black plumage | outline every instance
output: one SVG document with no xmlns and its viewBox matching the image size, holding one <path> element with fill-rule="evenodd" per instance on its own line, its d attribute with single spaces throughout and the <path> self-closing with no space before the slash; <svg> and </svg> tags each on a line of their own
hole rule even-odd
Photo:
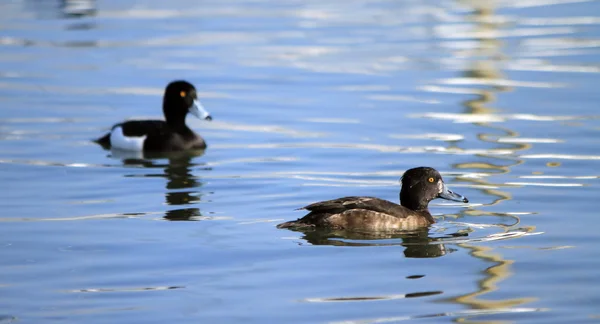
<svg viewBox="0 0 600 324">
<path fill-rule="evenodd" d="M 166 120 L 135 120 L 123 122 L 113 125 L 110 132 L 95 141 L 107 149 L 113 148 L 122 149 L 131 149 L 129 148 L 118 147 L 118 143 L 110 143 L 114 132 L 122 132 L 122 137 L 133 138 L 139 138 L 143 137 L 143 145 L 140 149 L 144 151 L 175 151 L 199 149 L 206 149 L 206 142 L 186 125 L 185 120 L 188 113 L 192 113 L 207 120 L 213 119 L 199 104 L 195 87 L 191 84 L 185 81 L 174 81 L 167 86 L 163 97 L 163 113 Z"/>
</svg>

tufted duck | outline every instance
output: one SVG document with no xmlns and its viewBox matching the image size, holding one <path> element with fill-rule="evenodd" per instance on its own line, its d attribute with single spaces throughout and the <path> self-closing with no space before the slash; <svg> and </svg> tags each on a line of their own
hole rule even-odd
<svg viewBox="0 0 600 324">
<path fill-rule="evenodd" d="M 206 111 L 198 100 L 195 86 L 185 81 L 174 81 L 167 86 L 163 97 L 163 113 L 166 121 L 156 120 L 136 120 L 128 121 L 114 125 L 109 133 L 95 141 L 107 149 L 112 148 L 128 151 L 176 151 L 207 148 L 205 141 L 185 124 L 186 115 L 190 113 L 201 119 L 212 120 L 210 114 Z"/>
<path fill-rule="evenodd" d="M 418 167 L 406 171 L 401 179 L 402 185 L 400 196 L 401 205 L 377 198 L 371 197 L 358 197 L 354 196 L 319 202 L 300 208 L 310 211 L 307 215 L 295 221 L 290 221 L 277 225 L 277 228 L 309 228 L 307 227 L 355 230 L 387 231 L 392 230 L 413 230 L 428 226 L 436 222 L 428 210 L 428 203 L 435 198 L 440 198 L 467 203 L 468 199 L 449 190 L 444 183 L 440 173 L 431 167 Z"/>
</svg>

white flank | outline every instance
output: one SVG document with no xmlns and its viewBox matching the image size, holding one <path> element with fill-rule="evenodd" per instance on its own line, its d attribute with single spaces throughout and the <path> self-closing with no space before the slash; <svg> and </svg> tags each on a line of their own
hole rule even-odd
<svg viewBox="0 0 600 324">
<path fill-rule="evenodd" d="M 112 130 L 110 138 L 111 146 L 118 149 L 132 151 L 143 151 L 143 145 L 145 140 L 147 136 L 146 135 L 138 137 L 130 137 L 124 136 L 121 125 Z"/>
</svg>

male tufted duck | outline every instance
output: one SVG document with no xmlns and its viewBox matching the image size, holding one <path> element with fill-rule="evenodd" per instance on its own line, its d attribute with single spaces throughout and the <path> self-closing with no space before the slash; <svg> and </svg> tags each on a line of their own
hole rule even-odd
<svg viewBox="0 0 600 324">
<path fill-rule="evenodd" d="M 94 141 L 106 148 L 114 148 L 129 151 L 176 151 L 198 149 L 206 149 L 206 142 L 185 124 L 186 115 L 190 113 L 201 119 L 212 120 L 210 114 L 206 111 L 198 100 L 195 87 L 187 81 L 173 81 L 166 87 L 163 98 L 163 113 L 166 121 L 156 120 L 136 120 L 128 121 L 114 125 L 109 133 Z"/>
<path fill-rule="evenodd" d="M 413 230 L 428 226 L 436 222 L 428 210 L 428 203 L 435 198 L 440 198 L 467 203 L 468 199 L 448 189 L 438 171 L 429 167 L 417 167 L 406 171 L 401 179 L 402 185 L 400 195 L 401 205 L 377 198 L 371 197 L 347 197 L 314 203 L 302 208 L 311 211 L 305 216 L 295 221 L 290 221 L 277 225 L 277 228 L 305 228 L 309 227 L 337 229 L 382 231 L 399 230 Z"/>
</svg>

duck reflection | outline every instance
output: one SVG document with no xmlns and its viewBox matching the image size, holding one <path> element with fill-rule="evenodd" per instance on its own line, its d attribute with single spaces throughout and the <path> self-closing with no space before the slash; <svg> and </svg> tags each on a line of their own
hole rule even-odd
<svg viewBox="0 0 600 324">
<path fill-rule="evenodd" d="M 61 11 L 65 17 L 74 17 L 91 16 L 95 15 L 97 10 L 96 7 L 96 0 L 61 0 Z"/>
<path fill-rule="evenodd" d="M 147 174 L 143 177 L 163 177 L 167 178 L 165 197 L 166 204 L 170 206 L 184 206 L 198 203 L 201 199 L 201 195 L 197 188 L 202 186 L 202 182 L 192 174 L 191 168 L 200 165 L 192 162 L 193 158 L 198 157 L 204 154 L 204 150 L 181 152 L 162 153 L 134 152 L 127 152 L 111 150 L 111 157 L 121 159 L 124 165 L 137 166 L 153 169 L 160 168 L 164 168 L 164 174 Z M 191 208 L 178 208 L 167 211 L 164 217 L 166 220 L 179 221 L 183 221 L 195 220 L 202 215 L 200 209 L 195 207 Z M 163 159 L 168 159 L 167 165 L 159 161 Z"/>
<path fill-rule="evenodd" d="M 23 9 L 34 13 L 36 18 L 41 19 L 49 19 L 57 17 L 72 18 L 90 16 L 94 16 L 97 12 L 96 0 L 55 0 L 51 1 L 39 0 L 27 0 L 23 2 Z"/>
<path fill-rule="evenodd" d="M 449 234 L 442 237 L 435 237 L 431 236 L 427 228 L 414 231 L 399 232 L 395 233 L 385 232 L 362 232 L 339 230 L 317 229 L 298 228 L 289 230 L 303 233 L 302 239 L 314 245 L 353 246 L 386 246 L 399 245 L 405 247 L 403 252 L 406 258 L 429 258 L 440 257 L 452 252 L 456 251 L 456 249 L 448 248 L 442 243 L 444 239 L 468 235 L 464 233 Z"/>
</svg>

